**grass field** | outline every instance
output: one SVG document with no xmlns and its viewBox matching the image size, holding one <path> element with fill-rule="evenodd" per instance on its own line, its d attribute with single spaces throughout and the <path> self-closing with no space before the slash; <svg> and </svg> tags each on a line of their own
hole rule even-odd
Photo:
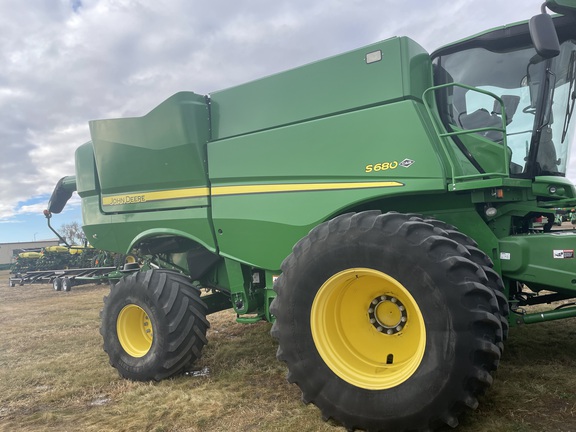
<svg viewBox="0 0 576 432">
<path fill-rule="evenodd" d="M 193 373 L 157 383 L 139 383 L 122 380 L 108 363 L 99 332 L 99 311 L 109 287 L 93 285 L 76 287 L 70 292 L 55 292 L 50 285 L 8 286 L 8 271 L 0 274 L 0 431 L 288 431 L 341 431 L 345 430 L 322 421 L 316 408 L 301 404 L 299 390 L 285 381 L 286 369 L 275 358 L 276 345 L 269 335 L 270 324 L 243 325 L 235 323 L 233 312 L 223 312 L 210 316 L 211 327 L 201 361 L 194 367 L 201 373 Z M 501 364 L 492 387 L 482 399 L 478 410 L 462 418 L 458 432 L 541 432 L 576 431 L 576 322 L 572 319 L 512 329 Z"/>
</svg>

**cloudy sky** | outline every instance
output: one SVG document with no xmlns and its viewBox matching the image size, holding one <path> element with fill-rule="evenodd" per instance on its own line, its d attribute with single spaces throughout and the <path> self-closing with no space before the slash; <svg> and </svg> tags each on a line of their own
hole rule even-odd
<svg viewBox="0 0 576 432">
<path fill-rule="evenodd" d="M 27 241 L 52 237 L 41 214 L 58 179 L 74 173 L 73 157 L 76 146 L 89 140 L 88 121 L 93 119 L 143 115 L 176 91 L 186 90 L 204 94 L 395 36 L 406 35 L 416 40 L 429 51 L 456 40 L 495 26 L 526 19 L 538 12 L 542 0 L 452 0 L 207 0 L 0 0 L 0 242 Z M 80 219 L 79 204 L 73 201 L 61 215 L 54 216 L 53 223 L 57 228 L 63 223 Z"/>
</svg>

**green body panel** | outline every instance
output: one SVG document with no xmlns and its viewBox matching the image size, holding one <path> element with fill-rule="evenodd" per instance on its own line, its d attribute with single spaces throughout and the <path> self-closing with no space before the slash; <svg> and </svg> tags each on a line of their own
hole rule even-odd
<svg viewBox="0 0 576 432">
<path fill-rule="evenodd" d="M 431 68 L 429 55 L 412 40 L 404 37 L 391 39 L 295 69 L 232 88 L 211 93 L 212 115 L 212 139 L 216 140 L 312 119 L 406 98 L 420 99 L 424 90 L 431 85 Z M 380 53 L 381 59 L 368 64 L 366 56 L 370 53 Z"/>
<path fill-rule="evenodd" d="M 500 248 L 500 260 L 503 276 L 526 283 L 534 290 L 547 289 L 554 289 L 559 292 L 564 292 L 576 289 L 576 233 L 571 231 L 556 231 L 558 232 L 509 236 L 499 240 Z"/>
<path fill-rule="evenodd" d="M 197 189 L 197 193 L 183 193 L 183 198 L 171 199 L 167 208 L 198 206 L 208 205 L 205 144 L 209 135 L 208 108 L 204 97 L 190 92 L 182 92 L 174 95 L 143 117 L 94 121 L 90 122 L 90 130 L 95 151 L 95 158 L 104 211 L 110 213 L 152 210 L 164 207 L 160 202 L 164 199 L 163 191 L 192 190 Z"/>
<path fill-rule="evenodd" d="M 76 171 L 77 191 L 81 198 L 85 198 L 97 195 L 99 192 L 98 180 L 96 176 L 96 171 L 94 153 L 92 142 L 88 142 L 77 148 L 75 156 Z"/>
<path fill-rule="evenodd" d="M 445 183 L 444 169 L 440 161 L 437 139 L 423 121 L 422 105 L 410 100 L 365 109 L 247 135 L 208 143 L 211 187 L 250 184 L 328 182 L 340 181 L 357 182 L 408 179 L 440 179 L 438 183 Z M 388 169 L 377 170 L 374 165 L 389 162 Z M 408 122 L 413 127 L 404 129 L 396 126 L 401 122 Z M 410 164 L 400 165 L 406 159 L 412 160 Z"/>
<path fill-rule="evenodd" d="M 126 253 L 130 251 L 135 244 L 144 239 L 162 236 L 177 236 L 190 239 L 200 244 L 212 252 L 216 252 L 211 221 L 206 217 L 207 209 L 202 207 L 196 208 L 174 209 L 167 211 L 108 214 L 100 212 L 99 197 L 89 197 L 83 199 L 82 206 L 83 228 L 88 240 L 95 248 Z"/>
<path fill-rule="evenodd" d="M 576 187 L 569 179 L 550 176 L 540 176 L 535 178 L 535 179 L 531 186 L 532 194 L 535 196 L 553 198 L 559 200 L 571 200 L 576 198 Z M 548 207 L 562 207 L 560 202 L 556 203 L 552 202 L 547 204 Z M 553 187 L 554 193 L 550 193 Z"/>
<path fill-rule="evenodd" d="M 398 194 L 413 193 L 419 196 L 413 200 L 418 200 L 422 191 L 433 191 L 438 189 L 439 181 L 427 180 L 412 180 L 400 186 L 393 186 L 377 188 L 328 191 L 316 191 L 237 195 L 213 198 L 215 217 L 214 225 L 217 231 L 217 238 L 221 255 L 264 269 L 278 270 L 281 263 L 298 240 L 306 235 L 313 227 L 329 218 L 348 211 L 369 201 L 381 200 L 384 194 L 391 198 Z"/>
<path fill-rule="evenodd" d="M 221 254 L 261 268 L 277 269 L 294 244 L 314 226 L 334 215 L 365 202 L 388 196 L 417 194 L 446 191 L 444 168 L 434 146 L 421 146 L 421 142 L 438 143 L 421 120 L 421 105 L 411 99 L 335 116 L 209 143 L 208 147 L 212 188 L 212 212 Z M 406 130 L 394 126 L 403 120 L 415 126 Z M 390 184 L 367 189 L 372 182 L 390 182 Z M 255 185 L 258 192 L 244 190 L 243 185 Z M 282 193 L 267 192 L 281 186 L 288 189 Z M 336 190 L 323 190 L 325 184 L 335 185 Z M 382 163 L 388 169 L 376 171 L 375 166 Z M 230 194 L 220 195 L 220 190 L 230 190 Z"/>
<path fill-rule="evenodd" d="M 209 135 L 208 108 L 204 97 L 190 92 L 181 92 L 171 97 L 145 116 L 138 118 L 103 120 L 90 122 L 92 141 L 80 146 L 76 153 L 76 171 L 78 175 L 78 192 L 82 199 L 84 230 L 90 242 L 97 248 L 122 252 L 128 252 L 135 243 L 147 238 L 166 235 L 178 235 L 195 241 L 211 251 L 217 251 L 210 218 L 205 144 Z M 153 212 L 148 210 L 166 210 Z"/>
</svg>

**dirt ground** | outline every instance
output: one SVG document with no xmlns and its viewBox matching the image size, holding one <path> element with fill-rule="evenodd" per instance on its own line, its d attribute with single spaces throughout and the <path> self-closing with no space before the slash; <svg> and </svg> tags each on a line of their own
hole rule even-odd
<svg viewBox="0 0 576 432">
<path fill-rule="evenodd" d="M 8 287 L 8 272 L 0 272 L 0 426 L 0 431 L 268 431 L 344 431 L 341 427 L 323 422 L 317 408 L 301 404 L 299 388 L 286 383 L 286 368 L 275 359 L 276 344 L 269 335 L 270 325 L 264 322 L 254 325 L 236 324 L 233 313 L 226 311 L 210 316 L 209 342 L 193 373 L 157 383 L 138 383 L 121 379 L 108 362 L 99 332 L 99 312 L 102 306 L 102 298 L 110 289 L 104 285 L 87 285 L 73 288 L 71 292 L 55 292 L 50 284 Z M 494 384 L 482 398 L 478 410 L 461 417 L 459 432 L 576 432 L 576 323 L 574 318 L 535 325 L 512 328 L 499 369 L 494 376 Z"/>
</svg>

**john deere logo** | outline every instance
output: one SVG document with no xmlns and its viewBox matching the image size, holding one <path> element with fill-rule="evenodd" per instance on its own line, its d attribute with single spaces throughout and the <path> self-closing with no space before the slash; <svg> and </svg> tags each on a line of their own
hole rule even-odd
<svg viewBox="0 0 576 432">
<path fill-rule="evenodd" d="M 409 159 L 404 159 L 403 161 L 399 163 L 399 167 L 400 166 L 407 168 L 411 166 L 414 162 L 413 160 Z"/>
</svg>

